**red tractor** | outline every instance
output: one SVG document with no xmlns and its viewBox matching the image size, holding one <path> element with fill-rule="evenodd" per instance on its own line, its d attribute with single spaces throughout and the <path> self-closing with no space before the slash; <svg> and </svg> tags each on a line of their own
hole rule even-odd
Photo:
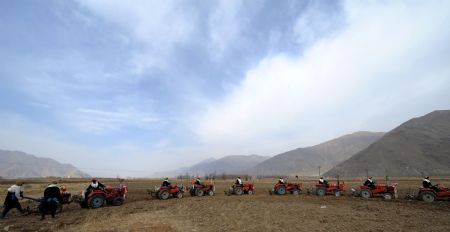
<svg viewBox="0 0 450 232">
<path fill-rule="evenodd" d="M 396 199 L 398 198 L 397 187 L 398 183 L 393 183 L 395 184 L 375 184 L 373 188 L 372 188 L 368 186 L 360 186 L 360 190 L 359 191 L 352 189 L 353 195 L 356 196 L 360 196 L 364 198 L 370 198 L 378 196 L 382 196 L 386 200 Z"/>
<path fill-rule="evenodd" d="M 185 193 L 185 188 L 182 184 L 178 185 L 174 184 L 176 185 L 167 186 L 155 187 L 155 189 L 153 190 L 147 190 L 150 195 L 159 199 L 165 200 L 172 196 L 174 198 L 176 198 L 181 199 L 183 196 L 184 191 Z"/>
<path fill-rule="evenodd" d="M 214 196 L 215 192 L 215 186 L 212 184 L 202 184 L 204 185 L 193 184 L 190 189 L 190 195 L 193 196 L 203 196 L 205 195 Z"/>
<path fill-rule="evenodd" d="M 287 193 L 294 194 L 292 195 L 297 195 L 301 193 L 302 184 L 300 183 L 286 182 L 288 183 L 279 183 L 275 184 L 273 188 L 269 192 L 269 194 L 284 195 Z"/>
<path fill-rule="evenodd" d="M 315 194 L 319 196 L 324 196 L 327 194 L 332 194 L 336 196 L 337 197 L 341 196 L 341 195 L 345 190 L 345 182 L 339 182 L 339 179 L 336 184 L 328 184 L 330 183 L 324 184 L 316 184 L 315 189 Z"/>
<path fill-rule="evenodd" d="M 85 191 L 82 191 L 81 195 L 76 197 L 74 196 L 73 200 L 78 202 L 82 208 L 90 208 L 95 209 L 101 207 L 106 203 L 115 206 L 119 206 L 123 204 L 128 190 L 128 186 L 122 186 L 115 187 L 105 187 L 102 191 L 101 189 L 97 189 L 91 192 L 86 197 Z"/>
<path fill-rule="evenodd" d="M 238 185 L 239 184 L 235 184 L 231 187 L 230 187 L 228 191 L 225 191 L 225 194 L 229 196 L 230 195 L 234 194 L 235 195 L 240 195 L 244 194 L 253 195 L 255 192 L 255 188 L 254 184 L 250 183 L 245 183 Z"/>
<path fill-rule="evenodd" d="M 415 195 L 415 198 L 427 202 L 432 202 L 436 200 L 450 200 L 450 189 L 445 187 L 439 187 L 439 185 L 434 186 L 438 189 L 428 188 L 419 188 L 418 194 Z"/>
</svg>

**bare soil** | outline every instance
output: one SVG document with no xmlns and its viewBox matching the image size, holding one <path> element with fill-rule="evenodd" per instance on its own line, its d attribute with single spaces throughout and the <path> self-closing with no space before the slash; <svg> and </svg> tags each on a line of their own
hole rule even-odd
<svg viewBox="0 0 450 232">
<path fill-rule="evenodd" d="M 298 196 L 291 195 L 283 196 L 269 195 L 268 191 L 276 180 L 268 179 L 253 181 L 256 185 L 256 195 L 227 196 L 223 193 L 231 185 L 232 181 L 216 181 L 216 196 L 192 197 L 185 193 L 184 199 L 153 200 L 145 190 L 159 184 L 161 180 L 126 180 L 129 190 L 125 204 L 121 206 L 108 206 L 98 209 L 83 209 L 77 204 L 64 205 L 63 212 L 53 219 L 48 215 L 45 221 L 40 221 L 40 216 L 36 214 L 22 216 L 14 208 L 4 220 L 0 219 L 0 231 L 165 231 L 341 231 L 448 231 L 450 227 L 450 201 L 440 201 L 429 203 L 404 199 L 405 195 L 421 185 L 420 179 L 406 178 L 392 181 L 399 183 L 399 199 L 387 201 L 381 198 L 365 199 L 349 196 L 351 187 L 356 188 L 361 184 L 361 179 L 347 179 L 347 194 L 338 198 L 333 196 L 320 197 L 303 193 Z M 33 180 L 26 183 L 25 196 L 40 197 L 46 185 L 46 180 Z M 90 181 L 78 180 L 65 183 L 71 193 L 76 194 Z M 7 189 L 13 181 L 2 180 L 0 184 L 2 202 Z M 434 178 L 433 182 L 450 186 L 450 178 Z M 302 181 L 305 189 L 313 186 L 314 180 Z M 118 185 L 112 181 L 104 181 L 110 185 Z M 21 205 L 26 206 L 28 201 L 23 200 Z M 184 181 L 184 185 L 189 185 L 188 181 Z"/>
</svg>

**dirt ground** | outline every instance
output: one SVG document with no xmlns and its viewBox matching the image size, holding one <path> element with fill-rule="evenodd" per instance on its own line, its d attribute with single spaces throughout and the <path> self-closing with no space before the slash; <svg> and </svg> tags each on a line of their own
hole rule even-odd
<svg viewBox="0 0 450 232">
<path fill-rule="evenodd" d="M 359 179 L 346 180 L 347 194 L 338 198 L 332 196 L 320 197 L 308 194 L 281 196 L 269 195 L 268 191 L 276 180 L 268 179 L 252 181 L 256 186 L 256 195 L 226 196 L 224 192 L 234 180 L 216 181 L 216 196 L 192 197 L 185 193 L 184 199 L 153 200 L 146 192 L 147 189 L 159 184 L 161 180 L 128 180 L 124 182 L 130 187 L 125 204 L 121 206 L 108 206 L 98 209 L 82 209 L 75 203 L 64 205 L 63 212 L 54 219 L 50 217 L 41 222 L 38 214 L 21 216 L 14 208 L 8 215 L 6 219 L 0 220 L 0 231 L 190 231 L 353 231 L 450 231 L 450 201 L 440 201 L 428 203 L 403 199 L 407 193 L 415 190 L 421 183 L 420 179 L 406 178 L 391 181 L 399 183 L 399 199 L 387 201 L 381 198 L 367 200 L 350 196 L 350 188 L 357 188 L 363 180 Z M 26 182 L 25 195 L 33 197 L 40 197 L 47 183 L 44 179 Z M 64 180 L 69 192 L 76 194 L 87 184 L 89 180 Z M 2 180 L 0 184 L 0 196 L 3 201 L 7 188 L 14 182 Z M 450 186 L 450 178 L 433 178 L 433 183 L 440 183 L 445 186 Z M 303 180 L 304 189 L 311 188 L 315 180 Z M 117 182 L 104 180 L 105 184 L 117 186 Z M 22 206 L 26 205 L 28 201 L 22 200 Z M 189 185 L 187 180 L 184 185 Z"/>
</svg>

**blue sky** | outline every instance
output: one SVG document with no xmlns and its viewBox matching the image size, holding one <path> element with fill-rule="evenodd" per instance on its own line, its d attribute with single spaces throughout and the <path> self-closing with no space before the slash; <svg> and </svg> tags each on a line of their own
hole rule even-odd
<svg viewBox="0 0 450 232">
<path fill-rule="evenodd" d="M 312 145 L 348 133 L 360 130 L 387 131 L 404 121 L 438 109 L 450 109 L 450 4 L 446 1 L 156 1 L 107 1 L 99 0 L 55 1 L 0 1 L 0 148 L 23 151 L 73 164 L 94 175 L 144 176 L 156 172 L 189 165 L 209 157 L 252 154 L 273 155 L 296 147 Z"/>
</svg>

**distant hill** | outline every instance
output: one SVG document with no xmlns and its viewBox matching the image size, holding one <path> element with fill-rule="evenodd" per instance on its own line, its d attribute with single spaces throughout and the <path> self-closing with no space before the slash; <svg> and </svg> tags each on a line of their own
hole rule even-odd
<svg viewBox="0 0 450 232">
<path fill-rule="evenodd" d="M 366 171 L 372 176 L 409 176 L 434 175 L 450 175 L 450 110 L 443 110 L 441 111 L 435 111 L 424 116 L 412 119 L 402 124 L 388 133 L 375 143 L 329 171 L 325 175 L 333 176 L 338 174 L 342 176 L 366 176 Z"/>
<path fill-rule="evenodd" d="M 184 170 L 184 173 L 196 174 L 203 175 L 203 174 L 216 172 L 218 174 L 226 173 L 227 174 L 250 174 L 249 169 L 269 158 L 271 158 L 267 156 L 251 155 L 234 155 L 230 156 L 226 156 L 222 158 L 214 160 L 209 160 L 209 162 L 202 162 L 192 166 Z"/>
<path fill-rule="evenodd" d="M 366 132 L 362 131 L 347 135 L 310 147 L 300 148 L 283 153 L 266 160 L 255 167 L 253 171 L 258 175 L 300 175 L 313 176 L 318 175 L 318 166 L 321 166 L 321 174 L 327 171 L 337 164 L 349 158 L 360 151 L 366 148 L 383 136 L 384 133 L 380 132 Z"/>
<path fill-rule="evenodd" d="M 46 177 L 50 176 L 61 177 L 89 177 L 89 175 L 79 170 L 72 165 L 68 164 L 62 164 L 52 159 L 48 158 L 43 158 L 28 154 L 18 151 L 14 151 L 0 150 L 0 176 L 10 178 L 38 177 Z"/>
<path fill-rule="evenodd" d="M 271 157 L 266 156 L 251 155 L 234 155 L 230 156 L 226 156 L 219 159 L 209 158 L 198 163 L 192 166 L 188 167 L 181 168 L 177 170 L 161 172 L 154 173 L 150 176 L 155 177 L 165 177 L 163 176 L 172 177 L 179 175 L 189 174 L 192 175 L 198 175 L 202 176 L 206 174 L 211 174 L 215 172 L 218 175 L 225 173 L 226 174 L 251 174 L 250 170 L 258 164 Z"/>
</svg>

